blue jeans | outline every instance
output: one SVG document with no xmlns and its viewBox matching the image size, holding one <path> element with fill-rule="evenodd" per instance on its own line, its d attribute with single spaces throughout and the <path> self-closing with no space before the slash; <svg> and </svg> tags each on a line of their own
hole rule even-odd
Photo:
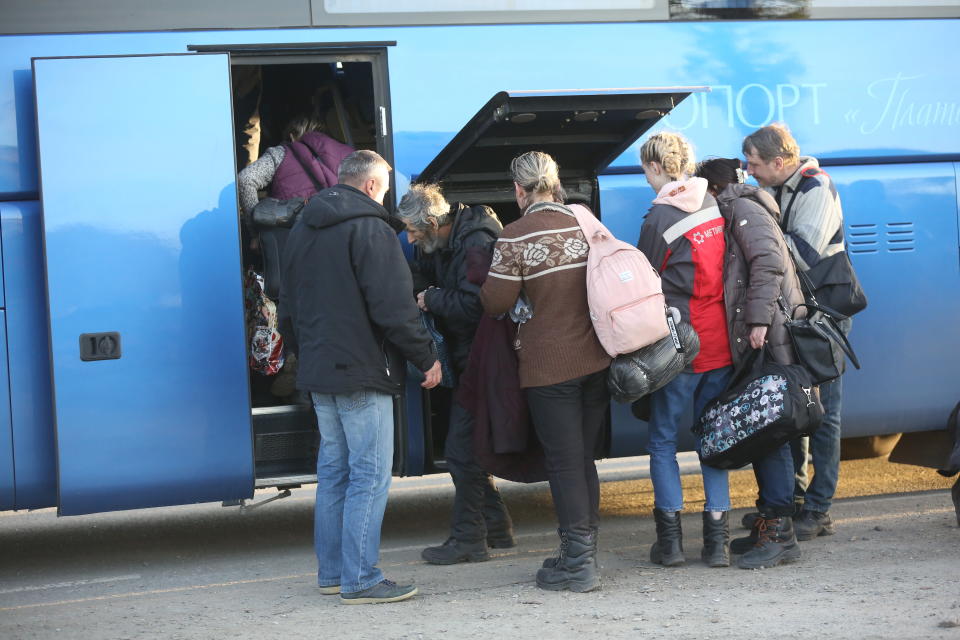
<svg viewBox="0 0 960 640">
<path fill-rule="evenodd" d="M 732 367 L 725 367 L 702 373 L 682 373 L 667 385 L 651 395 L 648 450 L 650 454 L 650 470 L 655 496 L 655 508 L 669 512 L 682 511 L 683 497 L 678 463 L 676 459 L 678 432 L 681 426 L 688 428 L 693 425 L 681 425 L 680 422 L 692 400 L 695 419 L 699 416 L 705 406 L 725 389 L 732 374 Z M 728 472 L 701 464 L 701 469 L 706 499 L 704 510 L 721 512 L 730 510 Z"/>
<path fill-rule="evenodd" d="M 381 527 L 390 484 L 393 453 L 393 403 L 391 395 L 370 390 L 346 394 L 311 394 L 318 421 L 321 438 L 317 466 L 317 485 L 315 515 L 315 549 L 318 560 L 318 585 L 323 586 L 340 585 L 342 593 L 351 593 L 364 590 L 382 581 L 384 576 L 378 567 Z"/>
<path fill-rule="evenodd" d="M 805 509 L 824 513 L 829 510 L 838 484 L 840 455 L 842 394 L 842 376 L 832 381 L 819 386 L 820 399 L 824 409 L 824 416 L 821 425 L 811 437 L 791 442 L 796 479 L 795 484 L 796 499 L 803 502 Z M 808 446 L 812 457 L 815 473 L 810 481 L 807 469 L 807 454 Z M 848 318 L 838 324 L 844 334 L 849 335 L 853 320 Z"/>
<path fill-rule="evenodd" d="M 761 511 L 769 515 L 780 516 L 793 515 L 794 505 L 794 467 L 790 443 L 783 445 L 762 458 L 753 461 L 752 465 L 759 489 L 759 498 L 758 505 Z"/>
</svg>

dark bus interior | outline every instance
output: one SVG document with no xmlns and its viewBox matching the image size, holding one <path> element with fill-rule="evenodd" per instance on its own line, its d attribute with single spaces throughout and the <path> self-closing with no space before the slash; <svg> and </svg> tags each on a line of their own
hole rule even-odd
<svg viewBox="0 0 960 640">
<path fill-rule="evenodd" d="M 496 94 L 414 180 L 421 182 L 440 182 L 447 201 L 491 206 L 505 226 L 520 217 L 509 172 L 510 160 L 523 150 L 540 149 L 557 159 L 568 202 L 580 202 L 600 215 L 597 173 L 686 96 L 686 92 L 643 92 L 597 95 Z M 280 134 L 290 117 L 307 112 L 321 117 L 327 134 L 356 148 L 374 149 L 392 164 L 392 139 L 388 130 L 389 94 L 384 49 L 315 51 L 302 53 L 251 51 L 232 56 L 235 127 L 238 171 L 270 147 L 280 143 Z M 250 379 L 257 486 L 289 486 L 314 480 L 318 435 L 315 416 L 308 395 L 296 392 L 290 378 L 284 386 L 278 382 L 288 371 L 270 377 L 251 370 Z M 443 453 L 453 392 L 440 387 L 422 394 L 422 425 L 408 425 L 404 395 L 395 402 L 395 433 L 394 474 L 418 474 L 445 470 Z M 407 469 L 407 437 L 418 437 L 421 428 L 424 439 L 423 463 Z M 243 237 L 243 268 L 263 269 L 263 256 L 254 246 L 252 237 Z M 395 198 L 393 185 L 387 198 Z"/>
<path fill-rule="evenodd" d="M 384 154 L 378 142 L 376 85 L 374 79 L 376 65 L 364 55 L 275 52 L 258 50 L 241 53 L 232 52 L 232 81 L 236 163 L 238 173 L 261 156 L 269 148 L 283 143 L 282 134 L 288 122 L 299 115 L 311 115 L 323 122 L 323 133 L 357 149 L 372 149 Z M 284 367 L 273 376 L 254 371 L 248 362 L 257 486 L 292 485 L 310 481 L 315 474 L 316 453 L 319 440 L 315 416 L 309 395 L 295 390 L 295 362 L 287 355 Z M 258 231 L 245 223 L 241 225 L 241 250 L 244 273 L 248 355 L 257 309 L 250 304 L 257 291 L 248 289 L 250 269 L 262 275 L 265 261 L 271 259 L 266 251 L 261 251 Z M 261 190 L 260 198 L 268 194 Z"/>
</svg>

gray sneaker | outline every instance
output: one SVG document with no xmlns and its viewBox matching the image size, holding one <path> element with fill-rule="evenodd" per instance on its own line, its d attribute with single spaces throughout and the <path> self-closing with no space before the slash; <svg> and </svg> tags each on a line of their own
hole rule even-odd
<svg viewBox="0 0 960 640">
<path fill-rule="evenodd" d="M 396 602 L 408 599 L 417 594 L 418 590 L 414 585 L 399 585 L 386 579 L 360 592 L 347 593 L 341 592 L 340 597 L 341 604 L 371 604 Z"/>
</svg>

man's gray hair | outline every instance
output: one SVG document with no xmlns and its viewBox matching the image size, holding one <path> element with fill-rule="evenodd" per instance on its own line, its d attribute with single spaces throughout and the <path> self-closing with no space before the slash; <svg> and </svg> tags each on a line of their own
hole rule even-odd
<svg viewBox="0 0 960 640">
<path fill-rule="evenodd" d="M 435 219 L 438 228 L 450 222 L 450 206 L 444 197 L 439 186 L 435 184 L 429 184 L 425 185 L 413 184 L 401 199 L 396 210 L 396 215 L 404 222 L 416 228 L 421 229 L 428 227 L 431 219 Z"/>
<path fill-rule="evenodd" d="M 799 164 L 799 146 L 786 125 L 781 123 L 774 123 L 756 131 L 745 138 L 742 145 L 742 149 L 745 154 L 754 153 L 764 161 L 769 163 L 777 157 L 782 157 L 787 165 Z"/>
<path fill-rule="evenodd" d="M 358 186 L 371 177 L 378 168 L 382 167 L 389 171 L 393 169 L 378 153 L 368 150 L 358 150 L 345 157 L 338 170 L 338 181 L 352 186 Z"/>
</svg>

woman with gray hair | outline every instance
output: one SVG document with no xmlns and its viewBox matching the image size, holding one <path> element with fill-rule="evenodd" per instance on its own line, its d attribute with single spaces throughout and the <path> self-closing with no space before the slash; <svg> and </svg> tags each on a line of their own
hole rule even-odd
<svg viewBox="0 0 960 640">
<path fill-rule="evenodd" d="M 534 150 L 515 158 L 511 165 L 517 203 L 523 217 L 505 227 L 496 245 L 489 275 L 479 294 L 486 312 L 494 316 L 508 311 L 523 291 L 531 303 L 533 314 L 519 333 L 518 359 L 520 383 L 524 390 L 536 433 L 544 450 L 549 481 L 559 523 L 560 545 L 558 556 L 546 559 L 537 574 L 537 586 L 549 590 L 591 591 L 601 586 L 596 558 L 599 517 L 599 484 L 594 458 L 609 400 L 605 376 L 611 360 L 596 337 L 588 310 L 585 271 L 589 247 L 572 211 L 562 203 L 565 197 L 556 163 L 548 154 Z"/>
</svg>

